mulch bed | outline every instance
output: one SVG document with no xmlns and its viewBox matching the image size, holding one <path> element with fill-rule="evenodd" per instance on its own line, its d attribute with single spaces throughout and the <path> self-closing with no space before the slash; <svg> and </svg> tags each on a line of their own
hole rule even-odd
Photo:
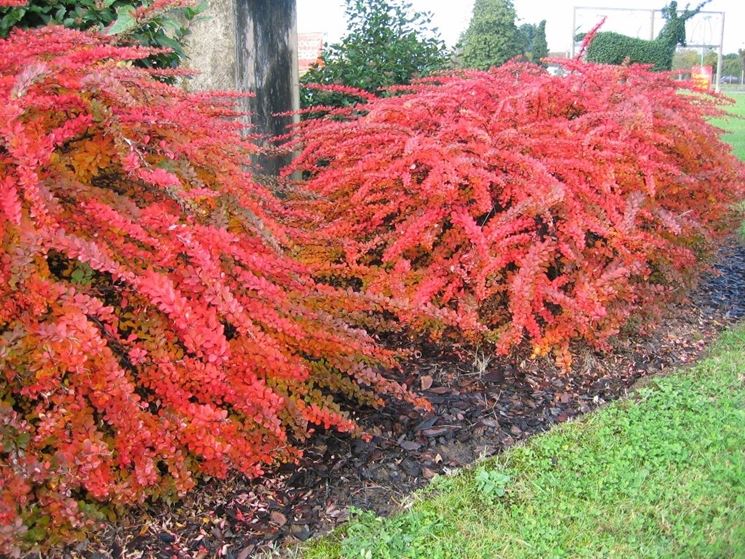
<svg viewBox="0 0 745 559">
<path fill-rule="evenodd" d="M 258 552 L 301 541 L 328 531 L 348 517 L 350 507 L 371 509 L 381 514 L 393 513 L 410 493 L 445 470 L 465 466 L 482 456 L 492 455 L 523 439 L 625 395 L 639 379 L 696 361 L 719 332 L 745 317 L 745 246 L 734 240 L 723 247 L 715 273 L 706 276 L 686 302 L 673 307 L 653 333 L 619 340 L 611 353 L 602 355 L 587 350 L 578 356 L 572 374 L 561 374 L 549 360 L 492 359 L 474 358 L 468 362 L 445 356 L 427 356 L 412 361 L 407 370 L 433 405 L 433 412 L 424 415 L 396 403 L 381 411 L 366 412 L 358 419 L 374 437 L 369 443 L 332 434 L 317 435 L 299 466 L 285 466 L 265 479 L 250 481 L 240 478 L 206 482 L 176 505 L 157 504 L 145 506 L 95 535 L 94 539 L 60 551 L 58 557 L 117 558 L 195 558 L 218 557 L 246 559 Z"/>
</svg>

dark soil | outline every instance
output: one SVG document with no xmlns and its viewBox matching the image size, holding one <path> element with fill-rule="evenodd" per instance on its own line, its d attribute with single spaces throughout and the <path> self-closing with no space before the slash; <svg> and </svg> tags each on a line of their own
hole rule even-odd
<svg viewBox="0 0 745 559">
<path fill-rule="evenodd" d="M 444 470 L 462 467 L 483 456 L 489 456 L 525 438 L 625 395 L 638 379 L 696 361 L 717 334 L 745 316 L 745 246 L 734 241 L 722 249 L 719 263 L 685 302 L 674 306 L 656 329 L 644 335 L 621 339 L 610 353 L 580 352 L 571 374 L 563 374 L 548 360 L 485 359 L 477 356 L 465 361 L 440 356 L 420 358 L 409 364 L 408 375 L 433 404 L 434 412 L 424 415 L 402 405 L 393 404 L 384 410 L 366 412 L 359 420 L 373 437 L 369 443 L 331 434 L 318 435 L 299 466 L 286 466 L 265 479 L 250 481 L 238 477 L 225 481 L 210 481 L 172 507 L 160 503 L 137 510 L 87 541 L 58 554 L 62 557 L 117 558 L 193 558 L 220 557 L 246 559 L 256 553 L 324 533 L 346 519 L 350 507 L 370 509 L 382 514 L 393 512 L 407 495 Z"/>
</svg>

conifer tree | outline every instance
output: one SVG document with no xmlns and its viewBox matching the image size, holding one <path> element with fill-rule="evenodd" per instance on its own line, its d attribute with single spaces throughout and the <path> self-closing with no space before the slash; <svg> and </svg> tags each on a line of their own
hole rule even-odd
<svg viewBox="0 0 745 559">
<path fill-rule="evenodd" d="M 546 20 L 543 20 L 538 24 L 536 33 L 534 37 L 531 53 L 532 53 L 531 59 L 533 62 L 540 63 L 541 59 L 547 57 L 549 53 L 546 37 Z"/>
<path fill-rule="evenodd" d="M 512 0 L 476 0 L 471 21 L 464 35 L 460 60 L 462 66 L 468 68 L 487 69 L 493 66 L 497 66 L 522 53 L 522 43 L 519 31 L 515 22 L 516 14 Z"/>
<path fill-rule="evenodd" d="M 545 32 L 545 19 L 538 24 L 524 23 L 518 29 L 521 42 L 522 53 L 526 59 L 536 63 L 540 63 L 541 59 L 548 55 L 548 49 Z"/>
</svg>

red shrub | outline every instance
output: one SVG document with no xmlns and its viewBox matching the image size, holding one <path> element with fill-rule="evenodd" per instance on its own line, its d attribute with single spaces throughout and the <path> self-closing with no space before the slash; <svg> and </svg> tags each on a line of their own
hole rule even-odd
<svg viewBox="0 0 745 559">
<path fill-rule="evenodd" d="M 669 294 L 694 278 L 714 240 L 727 229 L 727 215 L 743 190 L 743 168 L 705 119 L 719 112 L 717 99 L 701 94 L 680 93 L 681 83 L 642 67 L 618 67 L 569 62 L 567 77 L 553 77 L 535 65 L 510 64 L 487 73 L 476 72 L 426 79 L 346 112 L 338 110 L 321 119 L 302 122 L 289 145 L 303 152 L 286 173 L 301 171 L 306 178 L 303 185 L 315 198 L 299 202 L 315 219 L 306 235 L 315 246 L 303 255 L 321 276 L 359 279 L 368 293 L 398 296 L 415 305 L 429 303 L 458 311 L 462 335 L 490 339 L 505 353 L 528 337 L 536 356 L 554 350 L 561 363 L 568 365 L 570 340 L 584 339 L 600 347 L 639 310 L 653 309 Z"/>
<path fill-rule="evenodd" d="M 307 436 L 311 424 L 348 431 L 357 429 L 331 398 L 339 394 L 377 405 L 384 394 L 409 397 L 403 387 L 380 376 L 376 369 L 394 362 L 362 333 L 346 327 L 329 311 L 357 304 L 313 283 L 303 268 L 283 254 L 287 235 L 277 219 L 284 213 L 276 199 L 245 172 L 253 146 L 242 140 L 230 96 L 195 95 L 159 82 L 127 62 L 151 54 L 144 49 L 114 47 L 104 38 L 55 27 L 32 31 L 17 31 L 0 43 L 0 374 L 0 553 L 13 551 L 13 542 L 63 536 L 85 524 L 93 502 L 134 503 L 150 495 L 181 493 L 193 487 L 196 473 L 223 476 L 232 468 L 250 476 L 261 474 L 266 465 L 298 456 L 293 443 Z"/>
</svg>

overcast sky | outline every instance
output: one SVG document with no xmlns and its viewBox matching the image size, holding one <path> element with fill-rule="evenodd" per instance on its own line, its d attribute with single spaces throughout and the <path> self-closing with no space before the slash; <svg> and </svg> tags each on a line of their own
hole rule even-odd
<svg viewBox="0 0 745 559">
<path fill-rule="evenodd" d="M 547 38 L 550 51 L 568 51 L 571 45 L 573 6 L 588 6 L 596 8 L 577 11 L 577 26 L 586 31 L 604 14 L 598 7 L 638 8 L 647 10 L 662 7 L 666 1 L 632 0 L 514 0 L 519 22 L 535 23 L 543 19 L 547 19 Z M 324 32 L 329 42 L 337 41 L 345 31 L 344 0 L 297 0 L 299 32 Z M 416 10 L 432 12 L 434 25 L 439 29 L 442 37 L 449 46 L 453 45 L 470 20 L 473 0 L 409 0 Z M 725 12 L 724 53 L 745 49 L 745 0 L 713 0 L 704 10 Z M 649 16 L 643 12 L 607 11 L 609 17 L 604 29 L 649 38 L 651 23 Z M 688 25 L 688 43 L 719 44 L 721 25 L 719 15 L 699 16 Z M 655 34 L 662 24 L 658 16 L 655 26 Z M 681 8 L 686 5 L 686 0 L 677 2 Z M 698 0 L 693 0 L 691 4 L 696 4 Z"/>
</svg>

